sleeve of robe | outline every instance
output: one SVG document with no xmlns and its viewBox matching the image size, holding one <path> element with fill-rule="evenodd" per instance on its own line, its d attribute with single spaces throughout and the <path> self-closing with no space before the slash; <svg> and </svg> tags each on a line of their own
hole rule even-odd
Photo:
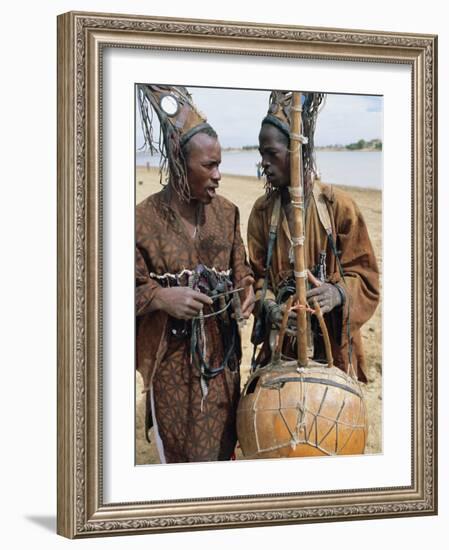
<svg viewBox="0 0 449 550">
<path fill-rule="evenodd" d="M 266 209 L 259 208 L 259 199 L 253 207 L 249 217 L 247 233 L 249 261 L 254 273 L 255 281 L 256 306 L 255 313 L 257 316 L 261 306 L 260 302 L 266 273 L 266 265 L 268 241 L 267 229 L 268 225 L 264 218 L 268 215 Z M 276 299 L 271 286 L 271 282 L 269 277 L 267 291 L 264 299 Z"/>
<path fill-rule="evenodd" d="M 346 303 L 351 307 L 351 323 L 355 329 L 359 329 L 373 314 L 379 301 L 379 271 L 373 248 L 369 237 L 367 227 L 358 206 L 348 197 L 345 201 L 336 201 L 334 215 L 337 237 L 336 244 L 344 277 L 344 281 L 338 270 L 330 276 L 330 282 L 337 283 L 343 287 L 347 296 Z"/>
<path fill-rule="evenodd" d="M 340 356 L 342 360 L 346 365 L 349 339 L 349 335 L 353 339 L 354 349 L 360 351 L 360 356 L 352 358 L 353 364 L 362 369 L 364 361 L 362 350 L 360 328 L 373 314 L 378 304 L 380 295 L 379 284 L 379 271 L 373 248 L 368 233 L 367 226 L 357 205 L 346 193 L 339 192 L 337 199 L 333 201 L 332 207 L 334 215 L 336 236 L 336 245 L 344 277 L 342 277 L 337 265 L 335 273 L 329 274 L 329 281 L 338 284 L 344 289 L 346 297 L 344 307 L 333 311 L 330 315 L 333 328 L 338 330 L 337 341 L 340 345 L 339 349 L 334 349 L 333 352 Z"/>
<path fill-rule="evenodd" d="M 168 316 L 165 312 L 159 311 L 149 312 L 150 305 L 160 286 L 157 282 L 151 279 L 149 270 L 144 258 L 145 250 L 139 246 L 139 235 L 141 235 L 142 230 L 138 222 L 136 228 L 136 244 L 135 277 L 136 284 L 135 293 L 136 337 L 136 368 L 142 374 L 145 392 L 150 386 L 151 376 L 155 365 L 165 349 L 166 343 L 164 336 Z"/>
<path fill-rule="evenodd" d="M 136 318 L 148 312 L 151 303 L 157 291 L 161 287 L 158 283 L 151 279 L 148 269 L 141 251 L 137 245 L 136 248 L 136 262 L 135 266 L 136 288 L 136 294 L 135 298 L 136 302 Z"/>
<path fill-rule="evenodd" d="M 243 241 L 241 236 L 240 225 L 240 216 L 238 208 L 235 206 L 234 233 L 234 237 L 231 258 L 231 268 L 234 275 L 234 283 L 236 288 L 248 286 L 248 278 L 253 278 L 253 272 L 247 261 L 247 257 Z"/>
</svg>

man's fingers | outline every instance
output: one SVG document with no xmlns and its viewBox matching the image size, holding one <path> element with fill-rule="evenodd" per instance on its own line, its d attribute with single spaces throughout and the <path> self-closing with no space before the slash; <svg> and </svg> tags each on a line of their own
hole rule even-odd
<svg viewBox="0 0 449 550">
<path fill-rule="evenodd" d="M 213 304 L 213 300 L 205 294 L 191 290 L 191 298 L 195 301 L 201 303 L 199 307 L 200 309 L 202 306 L 202 304 L 206 305 L 211 305 Z"/>
<path fill-rule="evenodd" d="M 193 302 L 195 303 L 185 304 L 183 311 L 183 313 L 190 319 L 199 316 L 199 315 L 203 308 L 200 302 Z"/>
<path fill-rule="evenodd" d="M 252 284 L 253 285 L 255 281 L 252 276 L 247 276 L 242 283 L 244 288 L 247 289 L 245 298 L 241 305 L 241 314 L 244 319 L 249 319 L 250 316 L 254 308 L 255 304 L 255 295 Z"/>
<path fill-rule="evenodd" d="M 251 315 L 254 308 L 254 305 L 250 305 L 247 309 L 243 310 L 242 311 L 242 315 L 243 319 L 249 319 Z"/>
<path fill-rule="evenodd" d="M 190 307 L 186 305 L 179 314 L 179 318 L 185 320 L 190 320 L 193 318 L 198 316 L 201 310 L 201 308 L 198 310 L 192 307 Z"/>
<path fill-rule="evenodd" d="M 254 309 L 255 301 L 252 301 L 245 305 L 245 303 L 242 307 L 242 317 L 246 319 L 248 319 Z"/>
<path fill-rule="evenodd" d="M 255 302 L 255 298 L 253 297 L 248 297 L 242 304 L 242 311 L 246 309 L 251 307 L 252 310 L 254 307 Z"/>
<path fill-rule="evenodd" d="M 254 308 L 256 299 L 255 298 L 255 294 L 253 289 L 250 285 L 249 288 L 246 293 L 246 296 L 244 300 L 241 305 L 241 307 L 242 317 L 247 320 L 250 316 Z M 252 279 L 252 277 L 248 278 Z"/>
<path fill-rule="evenodd" d="M 281 311 L 279 310 L 273 313 L 275 314 L 272 315 L 272 319 L 275 324 L 279 324 L 282 322 L 283 316 Z"/>
<path fill-rule="evenodd" d="M 323 284 L 323 286 L 318 287 L 308 290 L 306 294 L 306 297 L 309 298 L 316 296 L 318 296 L 323 294 L 326 292 L 326 288 Z"/>
<path fill-rule="evenodd" d="M 242 304 L 242 309 L 244 309 L 251 305 L 254 305 L 255 303 L 255 297 L 254 290 L 253 292 L 252 289 L 247 293 L 247 295 Z"/>
<path fill-rule="evenodd" d="M 242 281 L 242 283 L 241 283 L 244 288 L 254 285 L 255 281 L 255 279 L 251 276 L 246 276 Z"/>
<path fill-rule="evenodd" d="M 323 300 L 315 300 L 315 304 L 319 304 L 317 305 L 321 308 L 320 309 L 323 314 L 328 312 L 331 310 L 331 306 L 330 301 L 326 299 L 321 299 Z"/>
<path fill-rule="evenodd" d="M 243 305 L 241 310 L 242 316 L 243 318 L 248 319 L 250 316 L 254 308 L 254 301 L 250 303 L 248 303 Z"/>
</svg>

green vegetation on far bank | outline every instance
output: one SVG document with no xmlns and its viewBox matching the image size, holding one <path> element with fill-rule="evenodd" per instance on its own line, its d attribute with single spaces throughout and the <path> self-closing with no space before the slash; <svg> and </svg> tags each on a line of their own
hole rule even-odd
<svg viewBox="0 0 449 550">
<path fill-rule="evenodd" d="M 382 151 L 382 143 L 380 139 L 375 139 L 368 141 L 363 140 L 365 139 L 361 139 L 355 143 L 353 143 L 346 145 L 346 149 L 351 150 L 375 150 Z"/>
<path fill-rule="evenodd" d="M 356 142 L 345 145 L 341 145 L 317 146 L 315 150 L 328 151 L 382 151 L 382 141 L 379 139 L 373 139 L 368 141 L 361 139 Z"/>
<path fill-rule="evenodd" d="M 367 140 L 361 139 L 356 142 L 344 145 L 340 144 L 321 146 L 315 146 L 316 151 L 382 151 L 382 141 L 378 139 Z M 259 150 L 257 145 L 246 145 L 241 147 L 225 147 L 221 150 L 231 152 Z"/>
</svg>

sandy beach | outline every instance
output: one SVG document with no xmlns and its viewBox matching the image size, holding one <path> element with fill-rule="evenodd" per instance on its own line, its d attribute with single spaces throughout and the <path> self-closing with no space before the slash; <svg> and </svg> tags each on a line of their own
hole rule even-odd
<svg viewBox="0 0 449 550">
<path fill-rule="evenodd" d="M 370 454 L 382 452 L 382 328 L 381 320 L 382 305 L 380 303 L 374 315 L 362 328 L 366 359 L 368 383 L 362 386 L 368 411 L 369 429 L 366 453 Z M 246 243 L 247 222 L 251 208 L 257 197 L 263 194 L 263 182 L 255 177 L 227 175 L 223 174 L 218 193 L 235 202 L 240 211 L 242 237 Z M 349 187 L 343 188 L 351 194 L 363 213 L 375 251 L 381 273 L 382 273 L 382 193 L 378 190 Z M 140 375 L 136 373 L 136 464 L 160 463 L 154 443 L 148 444 L 144 435 L 144 416 L 145 396 L 142 392 L 142 383 Z M 159 181 L 159 170 L 152 168 L 136 167 L 136 203 L 140 202 L 149 195 L 161 189 Z M 247 378 L 252 350 L 250 343 L 250 336 L 252 321 L 250 321 L 242 332 L 243 356 L 241 371 L 242 385 Z M 238 452 L 236 458 L 242 458 Z"/>
</svg>

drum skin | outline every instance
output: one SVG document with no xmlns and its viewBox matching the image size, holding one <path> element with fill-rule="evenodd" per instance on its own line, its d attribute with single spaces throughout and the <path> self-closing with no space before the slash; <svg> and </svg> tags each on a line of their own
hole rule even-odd
<svg viewBox="0 0 449 550">
<path fill-rule="evenodd" d="M 298 457 L 363 454 L 367 436 L 367 424 L 365 402 L 358 382 L 338 368 L 312 363 L 305 368 L 299 369 L 296 361 L 274 363 L 257 370 L 251 375 L 242 393 L 237 412 L 237 430 L 239 442 L 245 458 L 265 458 Z"/>
</svg>

